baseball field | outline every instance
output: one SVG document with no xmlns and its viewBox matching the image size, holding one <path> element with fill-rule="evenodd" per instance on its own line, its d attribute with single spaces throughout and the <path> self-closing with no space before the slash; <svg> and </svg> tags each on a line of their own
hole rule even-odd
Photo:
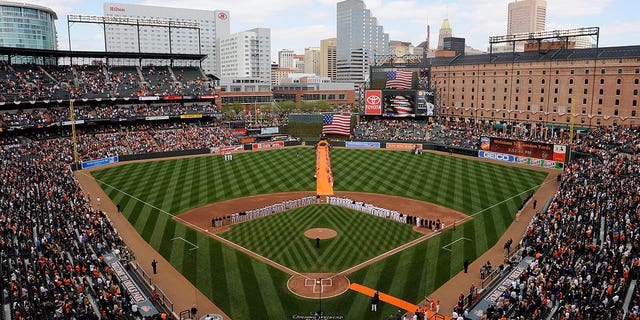
<svg viewBox="0 0 640 320">
<path fill-rule="evenodd" d="M 211 209 L 197 211 L 198 218 L 205 221 L 250 207 L 254 201 L 250 196 L 302 191 L 312 195 L 315 190 L 315 150 L 309 147 L 234 154 L 233 161 L 225 161 L 221 155 L 126 164 L 92 172 L 95 179 L 144 239 L 232 319 L 301 319 L 319 309 L 319 300 L 301 297 L 289 291 L 288 282 L 292 273 L 339 273 L 357 265 L 362 266 L 345 273 L 350 283 L 358 283 L 416 304 L 461 270 L 464 259 L 473 260 L 495 244 L 513 220 L 518 209 L 526 198 L 537 189 L 547 176 L 545 172 L 431 153 L 416 155 L 400 151 L 333 149 L 331 155 L 336 192 L 363 192 L 374 202 L 377 194 L 409 198 L 405 202 L 416 201 L 438 205 L 460 213 L 463 218 L 448 218 L 459 222 L 455 228 L 427 236 L 407 225 L 339 207 L 321 204 L 296 209 L 217 230 L 193 223 L 183 214 L 203 207 Z M 346 319 L 383 319 L 398 309 L 383 303 L 376 314 L 369 312 L 369 297 L 352 291 L 347 291 L 335 297 L 322 299 L 322 313 Z M 322 241 L 320 248 L 302 234 L 313 227 L 337 230 L 338 237 Z M 209 204 L 245 198 L 234 202 L 237 207 L 205 207 Z M 407 243 L 415 244 L 388 256 L 384 254 Z M 383 254 L 384 259 L 373 259 Z"/>
</svg>

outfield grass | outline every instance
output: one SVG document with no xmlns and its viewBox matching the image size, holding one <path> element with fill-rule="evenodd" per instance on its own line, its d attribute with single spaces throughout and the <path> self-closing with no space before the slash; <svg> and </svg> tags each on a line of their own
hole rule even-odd
<svg viewBox="0 0 640 320">
<path fill-rule="evenodd" d="M 236 154 L 233 161 L 223 161 L 221 157 L 204 157 L 131 164 L 95 171 L 93 175 L 143 237 L 147 241 L 213 301 L 234 319 L 291 319 L 292 314 L 306 314 L 317 309 L 317 301 L 300 298 L 290 293 L 285 286 L 288 275 L 170 219 L 172 215 L 213 202 L 255 194 L 292 191 L 311 191 L 315 189 L 314 173 L 315 155 L 313 148 L 303 148 Z M 543 172 L 429 153 L 417 157 L 408 152 L 390 151 L 334 149 L 332 153 L 332 164 L 335 180 L 334 189 L 338 191 L 358 191 L 397 195 L 436 203 L 474 216 L 473 220 L 459 226 L 455 232 L 450 230 L 408 249 L 360 270 L 349 276 L 350 280 L 416 303 L 461 270 L 464 258 L 474 259 L 493 246 L 512 221 L 517 210 L 528 195 L 536 189 L 547 175 Z M 372 319 L 367 297 L 348 291 L 341 296 L 323 301 L 323 309 L 329 314 L 344 314 L 346 319 Z M 169 241 L 175 237 L 182 237 L 200 247 L 195 251 L 185 242 Z M 393 313 L 395 308 L 383 304 L 379 317 Z M 447 250 L 440 248 L 461 237 L 473 239 L 469 241 L 458 241 Z"/>
<path fill-rule="evenodd" d="M 300 208 L 233 226 L 231 230 L 219 235 L 263 256 L 298 272 L 340 272 L 420 237 L 420 233 L 413 231 L 409 225 L 340 207 L 322 204 Z M 335 238 L 322 240 L 320 248 L 316 248 L 315 240 L 304 237 L 304 232 L 312 228 L 329 228 L 338 232 Z"/>
</svg>

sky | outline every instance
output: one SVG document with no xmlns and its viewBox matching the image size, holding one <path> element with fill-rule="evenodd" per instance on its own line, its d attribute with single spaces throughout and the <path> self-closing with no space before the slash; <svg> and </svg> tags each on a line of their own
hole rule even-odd
<svg viewBox="0 0 640 320">
<path fill-rule="evenodd" d="M 272 60 L 276 61 L 278 50 L 291 49 L 296 53 L 304 54 L 304 47 L 320 47 L 320 40 L 336 36 L 336 0 L 123 0 L 110 2 L 210 10 L 230 10 L 231 34 L 258 27 L 271 29 Z M 437 46 L 438 32 L 444 18 L 449 19 L 454 36 L 466 38 L 466 44 L 483 51 L 487 51 L 489 36 L 506 35 L 508 3 L 514 0 L 365 0 L 365 4 L 392 40 L 410 42 L 415 46 L 426 39 L 426 24 L 431 24 L 431 48 Z M 640 45 L 640 20 L 636 17 L 640 9 L 640 0 L 547 0 L 547 30 L 569 29 L 583 27 L 600 27 L 599 47 L 627 45 Z M 54 10 L 58 15 L 57 27 L 59 49 L 69 49 L 67 14 L 103 15 L 104 1 L 88 0 L 24 0 L 24 2 L 46 6 Z M 102 26 L 88 24 L 70 24 L 72 50 L 104 51 Z"/>
</svg>

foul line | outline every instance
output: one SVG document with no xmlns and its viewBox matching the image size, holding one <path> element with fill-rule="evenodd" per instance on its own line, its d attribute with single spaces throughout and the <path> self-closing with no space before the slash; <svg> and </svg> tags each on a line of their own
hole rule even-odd
<svg viewBox="0 0 640 320">
<path fill-rule="evenodd" d="M 433 232 L 433 233 L 425 235 L 412 241 L 388 251 L 361 263 L 338 273 L 331 277 L 342 275 L 346 275 L 354 272 L 362 268 L 369 263 L 376 262 L 396 253 L 403 250 L 418 244 L 440 233 L 438 232 Z M 544 185 L 553 181 L 551 178 L 550 180 L 528 189 L 504 200 L 483 209 L 473 214 L 466 217 L 455 222 L 457 224 L 464 222 L 471 219 L 477 215 L 488 210 L 519 196 L 532 190 L 536 190 Z M 447 227 L 448 230 L 451 227 Z"/>
<path fill-rule="evenodd" d="M 175 237 L 170 240 L 173 241 L 177 239 L 179 239 L 185 242 L 190 244 L 193 248 L 189 249 L 190 251 L 193 250 L 199 249 L 199 246 L 198 246 L 187 240 L 182 237 Z"/>
<path fill-rule="evenodd" d="M 175 219 L 180 221 L 185 225 L 187 225 L 196 230 L 203 232 L 219 241 L 246 253 L 254 256 L 290 274 L 294 274 L 308 279 L 309 277 L 267 258 L 244 247 L 212 233 L 208 230 L 198 226 L 192 223 L 166 211 L 136 197 L 113 186 L 97 178 L 91 176 L 84 172 L 79 172 L 123 194 L 128 196 L 133 199 L 151 207 Z"/>
<path fill-rule="evenodd" d="M 471 241 L 473 240 L 465 237 L 462 237 L 446 245 L 441 247 L 444 250 L 450 251 L 451 252 L 453 250 L 446 248 L 448 247 L 459 241 L 464 240 Z"/>
<path fill-rule="evenodd" d="M 84 172 L 80 172 L 105 185 L 142 203 L 158 210 L 185 224 L 190 226 L 195 229 L 205 233 L 217 240 L 230 246 L 255 256 L 290 274 L 294 274 L 302 277 L 306 279 L 310 278 L 298 272 L 254 252 L 244 247 L 212 233 L 209 231 L 166 211 L 121 190 L 97 178 L 90 176 Z M 376 262 L 394 254 L 424 241 L 440 233 L 434 231 L 433 233 L 425 235 L 379 255 L 352 267 L 337 273 L 328 278 L 332 278 L 339 275 L 347 275 L 360 269 L 372 262 Z M 553 181 L 552 179 L 542 183 L 492 205 L 455 222 L 457 224 L 464 222 L 471 219 L 477 215 L 530 191 L 538 189 L 544 185 Z"/>
</svg>

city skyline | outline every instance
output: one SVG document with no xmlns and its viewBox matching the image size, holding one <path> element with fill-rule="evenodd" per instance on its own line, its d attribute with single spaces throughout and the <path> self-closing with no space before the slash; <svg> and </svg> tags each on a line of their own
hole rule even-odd
<svg viewBox="0 0 640 320">
<path fill-rule="evenodd" d="M 254 28 L 270 28 L 272 37 L 271 50 L 272 61 L 277 61 L 277 50 L 292 49 L 297 54 L 304 54 L 304 48 L 319 46 L 320 40 L 336 37 L 336 4 L 339 0 L 303 0 L 292 3 L 280 0 L 266 2 L 253 0 L 240 1 L 220 0 L 212 6 L 211 2 L 203 0 L 180 1 L 176 0 L 125 0 L 113 2 L 184 8 L 230 11 L 231 32 L 235 33 Z M 431 27 L 431 48 L 436 48 L 439 29 L 443 19 L 448 18 L 455 37 L 465 37 L 468 45 L 480 50 L 487 50 L 489 36 L 507 34 L 507 11 L 509 0 L 489 2 L 481 0 L 427 0 L 370 0 L 364 2 L 392 40 L 410 41 L 414 46 L 425 40 L 427 20 Z M 640 24 L 632 14 L 640 9 L 640 3 L 629 0 L 607 0 L 597 1 L 577 0 L 572 2 L 549 0 L 547 6 L 547 30 L 564 29 L 583 27 L 600 27 L 600 47 L 640 44 L 640 35 L 632 30 L 640 30 Z M 27 3 L 47 6 L 58 14 L 57 28 L 59 49 L 68 49 L 67 25 L 67 14 L 104 15 L 103 9 L 104 1 L 60 0 L 34 0 Z M 104 51 L 102 26 L 97 25 L 71 24 L 71 44 L 73 50 Z"/>
</svg>

